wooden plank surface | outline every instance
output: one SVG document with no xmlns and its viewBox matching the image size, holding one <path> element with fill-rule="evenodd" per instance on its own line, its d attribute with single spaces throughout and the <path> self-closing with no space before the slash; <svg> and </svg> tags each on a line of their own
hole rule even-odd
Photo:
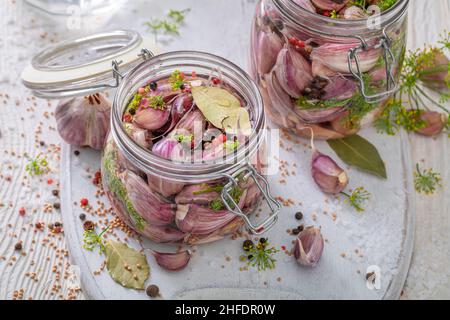
<svg viewBox="0 0 450 320">
<path fill-rule="evenodd" d="M 50 192 L 56 188 L 59 180 L 59 139 L 55 131 L 55 124 L 51 113 L 55 106 L 54 102 L 33 100 L 29 92 L 20 85 L 19 76 L 21 70 L 34 53 L 53 42 L 83 33 L 83 30 L 66 30 L 66 19 L 55 23 L 41 17 L 20 1 L 7 0 L 0 3 L 0 109 L 0 212 L 0 299 L 23 298 L 46 299 L 76 297 L 84 297 L 68 289 L 71 284 L 65 279 L 70 271 L 64 236 L 50 232 L 46 224 L 61 221 L 59 209 L 44 210 L 60 200 Z M 216 39 L 213 52 L 233 60 L 240 65 L 246 65 L 249 27 L 255 1 L 236 0 L 192 1 L 170 1 L 148 1 L 148 10 L 144 15 L 139 12 L 122 12 L 113 22 L 103 21 L 88 24 L 92 28 L 133 27 L 144 33 L 143 22 L 153 16 L 159 16 L 170 8 L 191 8 L 192 12 L 187 19 L 189 29 L 201 30 Z M 450 271 L 448 267 L 450 256 L 450 221 L 450 191 L 446 185 L 443 191 L 432 197 L 418 196 L 416 201 L 417 215 L 416 246 L 410 273 L 403 298 L 450 298 Z M 413 47 L 435 41 L 439 32 L 450 27 L 448 16 L 450 9 L 450 0 L 437 0 L 431 1 L 411 0 L 409 46 Z M 450 173 L 448 168 L 449 150 L 449 140 L 446 136 L 435 139 L 425 139 L 413 135 L 411 139 L 414 163 L 424 159 L 427 167 L 432 167 L 443 175 L 444 184 L 450 181 Z M 209 38 L 201 34 L 187 35 L 182 33 L 180 40 L 189 37 L 187 41 L 162 39 L 164 50 L 183 49 L 209 50 L 212 46 L 204 41 Z M 41 152 L 48 156 L 51 172 L 41 178 L 26 178 L 25 166 L 27 162 L 22 155 L 26 152 L 34 157 Z M 241 26 L 241 32 L 230 34 L 225 33 L 216 34 L 214 25 L 218 24 L 234 23 Z M 22 254 L 15 251 L 13 246 L 20 241 L 24 242 Z M 35 231 L 37 222 L 43 225 L 43 231 Z M 24 217 L 18 215 L 21 207 L 26 208 Z M 213 14 L 209 10 L 220 12 L 220 20 Z M 231 38 L 236 41 L 220 41 Z M 44 147 L 38 143 L 45 140 Z"/>
</svg>

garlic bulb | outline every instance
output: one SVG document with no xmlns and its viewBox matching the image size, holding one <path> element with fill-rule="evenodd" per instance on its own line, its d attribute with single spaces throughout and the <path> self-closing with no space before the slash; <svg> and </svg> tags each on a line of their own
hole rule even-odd
<svg viewBox="0 0 450 320">
<path fill-rule="evenodd" d="M 97 150 L 101 150 L 110 126 L 110 116 L 111 104 L 109 100 L 102 95 L 98 93 L 81 98 L 77 97 L 61 101 L 56 108 L 55 115 L 58 131 L 63 140 L 72 145 L 82 147 L 88 146 Z"/>
<path fill-rule="evenodd" d="M 308 227 L 298 235 L 295 245 L 294 250 L 294 255 L 298 263 L 303 266 L 311 267 L 315 267 L 319 261 L 322 255 L 324 247 L 324 240 L 322 235 L 320 229 L 313 227 Z"/>
<path fill-rule="evenodd" d="M 334 160 L 330 157 L 322 154 L 315 150 L 314 153 L 312 163 L 312 175 L 316 183 L 323 192 L 331 194 L 337 194 L 343 191 L 347 185 L 349 181 L 347 174 L 343 169 L 338 166 Z"/>
</svg>

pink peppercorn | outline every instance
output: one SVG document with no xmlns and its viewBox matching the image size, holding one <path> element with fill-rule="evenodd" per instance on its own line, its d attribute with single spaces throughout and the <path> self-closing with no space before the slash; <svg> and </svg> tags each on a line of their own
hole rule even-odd
<svg viewBox="0 0 450 320">
<path fill-rule="evenodd" d="M 80 201 L 81 206 L 85 207 L 86 206 L 87 206 L 89 202 L 88 203 L 88 199 L 84 198 L 83 197 Z"/>
<path fill-rule="evenodd" d="M 142 87 L 138 89 L 138 93 L 140 94 L 144 94 L 146 91 L 144 90 L 146 89 Z"/>
<path fill-rule="evenodd" d="M 25 216 L 26 212 L 25 208 L 23 207 L 22 206 L 19 210 L 19 215 L 21 216 Z"/>
</svg>

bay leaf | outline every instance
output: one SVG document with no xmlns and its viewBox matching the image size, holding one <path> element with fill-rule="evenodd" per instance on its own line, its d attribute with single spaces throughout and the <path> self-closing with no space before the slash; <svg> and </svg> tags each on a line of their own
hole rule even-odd
<svg viewBox="0 0 450 320">
<path fill-rule="evenodd" d="M 194 100 L 196 104 L 206 119 L 216 127 L 221 129 L 230 134 L 236 134 L 239 132 L 245 135 L 249 135 L 251 132 L 251 126 L 248 111 L 242 107 L 240 101 L 233 95 L 226 90 L 218 87 L 211 87 L 202 86 L 198 87 L 192 87 L 191 89 Z"/>
<path fill-rule="evenodd" d="M 387 179 L 387 174 L 385 165 L 378 151 L 374 145 L 359 135 L 354 135 L 345 138 L 334 140 L 329 140 L 327 141 L 330 147 L 334 150 L 341 160 L 348 164 L 356 167 L 362 170 L 382 178 Z"/>
<path fill-rule="evenodd" d="M 145 255 L 142 253 L 122 243 L 114 241 L 109 241 L 105 244 L 106 266 L 112 278 L 118 283 L 124 287 L 127 288 L 143 290 L 145 287 L 145 281 L 149 278 L 150 269 Z"/>
</svg>

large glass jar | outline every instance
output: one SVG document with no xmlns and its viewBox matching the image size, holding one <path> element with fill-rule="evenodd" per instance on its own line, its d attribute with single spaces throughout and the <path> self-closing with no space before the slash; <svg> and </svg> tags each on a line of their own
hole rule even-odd
<svg viewBox="0 0 450 320">
<path fill-rule="evenodd" d="M 218 240 L 227 235 L 235 232 L 244 225 L 255 234 L 263 233 L 273 226 L 276 221 L 280 205 L 269 193 L 268 183 L 264 177 L 264 172 L 267 167 L 267 157 L 265 153 L 265 126 L 266 122 L 262 99 L 257 86 L 245 72 L 227 60 L 205 53 L 184 51 L 162 54 L 151 58 L 143 62 L 128 73 L 119 86 L 114 100 L 111 118 L 111 130 L 102 157 L 102 181 L 109 200 L 119 217 L 137 232 L 154 241 L 162 243 L 183 242 L 189 244 L 200 244 Z M 221 80 L 235 90 L 245 102 L 253 128 L 245 144 L 239 146 L 231 156 L 218 158 L 211 161 L 188 162 L 169 160 L 156 155 L 130 137 L 123 120 L 125 110 L 139 89 L 167 78 L 175 72 L 187 74 L 195 70 L 196 77 L 210 77 L 214 74 L 220 74 Z M 260 203 L 264 199 L 269 207 L 269 215 L 255 222 L 255 217 L 249 217 Z M 212 201 L 220 201 L 222 208 L 214 210 L 210 205 Z"/>
<path fill-rule="evenodd" d="M 377 116 L 380 108 L 398 89 L 399 71 L 405 51 L 407 24 L 407 14 L 408 0 L 398 0 L 394 6 L 387 10 L 364 19 L 343 20 L 331 18 L 304 8 L 306 2 L 311 5 L 310 1 L 290 0 L 262 0 L 258 3 L 252 28 L 251 51 L 251 66 L 252 74 L 259 86 L 265 102 L 266 112 L 271 120 L 281 127 L 289 129 L 299 135 L 310 135 L 312 128 L 316 138 L 329 139 L 339 138 L 356 133 L 364 124 L 371 123 Z M 346 1 L 334 2 L 342 4 Z"/>
</svg>

